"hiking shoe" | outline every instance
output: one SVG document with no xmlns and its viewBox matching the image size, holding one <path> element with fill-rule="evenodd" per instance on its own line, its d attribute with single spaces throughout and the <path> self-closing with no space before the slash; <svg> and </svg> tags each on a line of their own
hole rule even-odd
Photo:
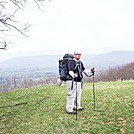
<svg viewBox="0 0 134 134">
<path fill-rule="evenodd" d="M 78 108 L 77 110 L 79 111 L 81 111 L 85 109 L 83 108 Z M 76 109 L 75 107 L 74 109 L 75 111 Z"/>
<path fill-rule="evenodd" d="M 76 112 L 74 111 L 70 112 L 66 112 L 69 114 L 76 114 Z"/>
<path fill-rule="evenodd" d="M 84 108 L 79 108 L 78 111 L 80 111 L 84 110 Z"/>
</svg>

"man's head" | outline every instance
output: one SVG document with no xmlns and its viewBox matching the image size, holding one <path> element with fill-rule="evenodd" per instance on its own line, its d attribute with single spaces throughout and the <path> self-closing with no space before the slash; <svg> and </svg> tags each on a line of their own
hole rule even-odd
<svg viewBox="0 0 134 134">
<path fill-rule="evenodd" d="M 75 51 L 74 54 L 74 58 L 78 60 L 81 58 L 81 53 L 77 51 Z"/>
</svg>

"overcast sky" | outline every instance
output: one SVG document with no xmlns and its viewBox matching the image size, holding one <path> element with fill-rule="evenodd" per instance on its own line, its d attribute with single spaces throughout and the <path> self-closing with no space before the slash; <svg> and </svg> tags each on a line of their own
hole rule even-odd
<svg viewBox="0 0 134 134">
<path fill-rule="evenodd" d="M 46 2 L 43 8 L 44 12 L 40 11 L 34 4 L 27 4 L 26 9 L 17 13 L 17 18 L 22 24 L 27 22 L 33 26 L 29 28 L 29 32 L 26 34 L 30 37 L 25 37 L 19 33 L 15 33 L 16 36 L 12 36 L 12 41 L 13 43 L 9 45 L 6 51 L 0 50 L 1 60 L 9 59 L 9 58 L 28 55 L 34 55 L 57 54 L 72 53 L 76 50 L 80 51 L 84 54 L 98 54 L 103 53 L 120 50 L 134 50 L 134 0 L 53 0 L 50 2 Z"/>
</svg>

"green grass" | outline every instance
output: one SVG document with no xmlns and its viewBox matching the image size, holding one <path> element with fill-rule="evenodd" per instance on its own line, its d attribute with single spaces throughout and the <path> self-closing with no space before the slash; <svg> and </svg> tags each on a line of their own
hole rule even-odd
<svg viewBox="0 0 134 134">
<path fill-rule="evenodd" d="M 121 134 L 134 134 L 134 81 L 118 81 L 116 82 L 105 82 L 95 83 L 96 101 L 96 110 L 93 109 L 93 102 L 92 83 L 84 83 L 83 87 L 82 96 L 82 106 L 85 107 L 85 110 L 81 112 L 78 112 L 78 119 L 76 122 L 76 115 L 69 115 L 65 112 L 66 98 L 66 93 L 65 86 L 57 87 L 59 86 L 52 86 L 48 85 L 44 86 L 18 90 L 13 90 L 13 91 L 0 94 L 0 134 L 62 134 Z"/>
</svg>

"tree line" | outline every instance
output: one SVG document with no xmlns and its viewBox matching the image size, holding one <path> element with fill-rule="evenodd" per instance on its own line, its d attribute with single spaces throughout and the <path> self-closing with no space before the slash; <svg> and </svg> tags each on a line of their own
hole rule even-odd
<svg viewBox="0 0 134 134">
<path fill-rule="evenodd" d="M 17 76 L 13 76 L 11 77 L 10 77 L 2 81 L 0 81 L 0 93 L 1 93 L 13 90 L 14 89 L 18 89 L 27 88 L 39 86 L 46 85 L 50 85 L 55 84 L 56 86 L 56 81 L 57 77 L 55 76 L 49 76 L 42 78 L 40 78 L 36 80 L 32 78 L 28 77 L 22 78 L 18 78 Z"/>
<path fill-rule="evenodd" d="M 109 69 L 105 70 L 101 70 L 97 73 L 95 75 L 95 81 L 98 82 L 103 81 L 101 82 L 113 81 L 122 80 L 120 81 L 129 80 L 131 79 L 134 80 L 134 62 L 133 62 L 120 66 L 113 67 L 109 67 Z M 83 80 L 88 81 L 90 80 L 86 78 Z"/>
<path fill-rule="evenodd" d="M 20 80 L 15 76 L 8 78 L 0 83 L 0 93 L 9 91 L 15 89 L 25 88 L 29 88 L 34 86 L 38 86 L 50 84 L 57 84 L 57 77 L 56 75 L 54 76 L 49 76 L 42 78 L 37 79 L 39 80 L 35 80 L 31 78 L 23 78 L 23 80 Z M 112 67 L 114 68 L 108 67 L 110 68 L 106 70 L 102 70 L 96 73 L 95 71 L 95 82 L 100 82 L 115 81 L 119 80 L 123 81 L 126 80 L 130 80 L 130 79 L 134 80 L 134 62 L 131 63 L 130 63 L 120 66 Z M 85 77 L 84 80 L 84 82 L 92 82 L 92 78 L 88 79 L 90 78 Z"/>
</svg>

